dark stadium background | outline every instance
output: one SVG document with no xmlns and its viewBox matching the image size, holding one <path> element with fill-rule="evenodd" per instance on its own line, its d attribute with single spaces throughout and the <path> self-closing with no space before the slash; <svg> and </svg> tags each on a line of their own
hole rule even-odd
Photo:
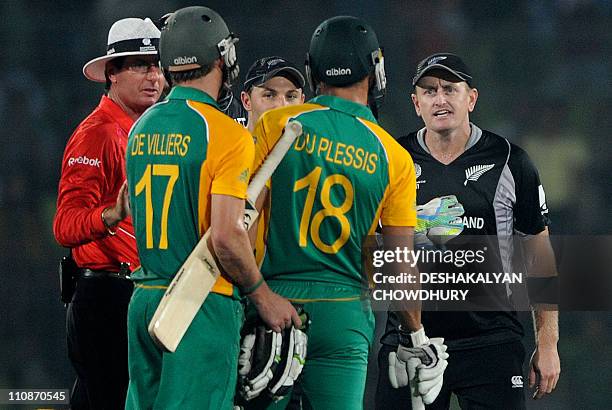
<svg viewBox="0 0 612 410">
<path fill-rule="evenodd" d="M 231 29 L 239 34 L 238 55 L 244 73 L 256 57 L 279 54 L 302 65 L 312 31 L 323 19 L 344 13 L 366 18 L 376 30 L 385 53 L 389 87 L 380 122 L 396 137 L 421 126 L 410 103 L 410 81 L 417 61 L 435 51 L 451 51 L 460 54 L 472 68 L 480 96 L 473 121 L 480 126 L 506 136 L 526 148 L 542 172 L 555 234 L 609 234 L 612 230 L 608 199 L 612 197 L 611 171 L 612 105 L 611 81 L 612 65 L 612 2 L 603 0 L 463 1 L 272 1 L 212 1 L 205 3 L 223 15 Z M 8 1 L 0 5 L 1 20 L 0 121 L 2 133 L 0 155 L 0 252 L 3 271 L 0 292 L 0 388 L 70 388 L 74 376 L 66 355 L 64 309 L 58 298 L 57 261 L 65 252 L 55 244 L 51 231 L 63 146 L 75 127 L 97 103 L 104 86 L 87 81 L 80 72 L 85 62 L 104 53 L 108 29 L 115 20 L 126 17 L 155 17 L 193 3 L 178 1 Z M 610 409 L 612 315 L 608 312 L 562 312 L 560 325 L 562 372 L 556 393 L 542 401 L 528 403 L 533 409 Z M 531 351 L 531 327 L 527 325 L 527 346 Z"/>
</svg>

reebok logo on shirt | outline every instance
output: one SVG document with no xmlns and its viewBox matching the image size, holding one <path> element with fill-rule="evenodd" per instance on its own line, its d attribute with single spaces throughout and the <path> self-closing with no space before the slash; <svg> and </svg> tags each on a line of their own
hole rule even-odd
<svg viewBox="0 0 612 410">
<path fill-rule="evenodd" d="M 89 158 L 85 156 L 80 156 L 76 158 L 73 157 L 69 158 L 68 162 L 68 166 L 71 166 L 75 164 L 81 164 L 100 168 L 101 164 L 101 161 L 97 158 Z"/>
</svg>

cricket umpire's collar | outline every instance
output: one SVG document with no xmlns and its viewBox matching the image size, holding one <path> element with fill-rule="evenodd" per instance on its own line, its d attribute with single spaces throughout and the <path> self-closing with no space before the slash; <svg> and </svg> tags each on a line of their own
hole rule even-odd
<svg viewBox="0 0 612 410">
<path fill-rule="evenodd" d="M 90 80 L 97 82 L 105 82 L 105 66 L 108 61 L 117 57 L 137 55 L 157 55 L 159 46 L 160 32 L 153 22 L 148 18 L 143 19 L 137 18 L 125 18 L 114 23 L 110 29 L 108 35 L 106 55 L 99 57 L 93 59 L 84 65 L 83 70 L 83 74 Z"/>
</svg>

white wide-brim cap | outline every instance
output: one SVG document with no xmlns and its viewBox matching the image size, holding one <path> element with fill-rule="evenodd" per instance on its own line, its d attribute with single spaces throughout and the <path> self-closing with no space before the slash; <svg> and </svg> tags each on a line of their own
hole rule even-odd
<svg viewBox="0 0 612 410">
<path fill-rule="evenodd" d="M 149 18 L 142 19 L 138 18 L 127 18 L 116 21 L 109 30 L 107 45 L 107 54 L 103 56 L 93 59 L 84 65 L 83 70 L 84 76 L 90 80 L 97 82 L 105 82 L 105 67 L 107 62 L 112 59 L 123 56 L 140 55 L 154 55 L 158 54 L 158 50 L 160 35 L 160 31 Z"/>
</svg>

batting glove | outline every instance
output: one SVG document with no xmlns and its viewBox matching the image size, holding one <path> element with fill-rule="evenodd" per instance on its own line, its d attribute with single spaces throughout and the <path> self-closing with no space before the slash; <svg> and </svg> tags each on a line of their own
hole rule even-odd
<svg viewBox="0 0 612 410">
<path fill-rule="evenodd" d="M 250 400 L 258 396 L 268 385 L 274 376 L 273 371 L 280 359 L 282 343 L 282 334 L 273 331 L 263 326 L 257 326 L 252 333 L 245 335 L 242 341 L 241 348 L 241 352 L 238 361 L 239 366 L 238 371 L 240 378 L 240 385 L 239 389 L 240 393 L 246 400 Z"/>
<path fill-rule="evenodd" d="M 307 348 L 307 334 L 300 330 L 292 327 L 283 331 L 283 340 L 280 358 L 281 358 L 274 372 L 274 375 L 267 388 L 269 396 L 275 401 L 279 401 L 289 392 L 300 375 L 303 369 L 305 363 Z"/>
<path fill-rule="evenodd" d="M 398 388 L 410 385 L 412 396 L 420 395 L 426 405 L 433 402 L 442 388 L 444 371 L 448 364 L 447 360 L 449 356 L 446 352 L 447 348 L 442 338 L 428 339 L 423 328 L 411 333 L 399 328 L 400 342 L 397 351 L 389 353 L 389 378 L 393 387 Z"/>
<path fill-rule="evenodd" d="M 251 320 L 244 326 L 246 334 L 244 334 L 241 344 L 241 351 L 238 362 L 239 366 L 239 375 L 238 392 L 244 401 L 250 401 L 264 392 L 275 401 L 281 400 L 291 389 L 302 372 L 306 357 L 308 339 L 305 332 L 292 326 L 279 333 L 274 332 L 266 327 L 260 319 L 256 319 L 254 324 Z M 308 315 L 299 308 L 298 309 L 303 324 L 302 329 L 306 329 L 310 322 Z"/>
</svg>

